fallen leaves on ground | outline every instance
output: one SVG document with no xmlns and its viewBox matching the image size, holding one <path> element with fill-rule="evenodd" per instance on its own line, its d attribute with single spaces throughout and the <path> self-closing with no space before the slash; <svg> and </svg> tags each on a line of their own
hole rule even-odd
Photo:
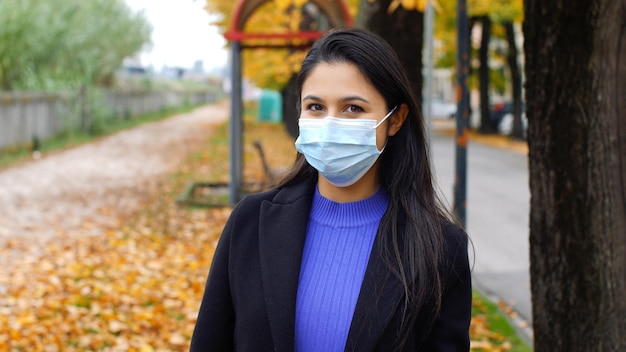
<svg viewBox="0 0 626 352">
<path fill-rule="evenodd" d="M 208 211 L 188 211 L 171 206 L 166 215 L 154 213 L 156 206 L 144 211 L 134 219 L 135 223 L 124 228 L 108 230 L 104 235 L 90 236 L 63 235 L 48 243 L 41 254 L 26 255 L 16 261 L 11 276 L 0 278 L 0 285 L 6 286 L 6 291 L 0 298 L 0 345 L 16 351 L 75 351 L 96 350 L 124 351 L 187 350 L 211 258 L 222 228 L 231 210 L 219 208 Z M 166 226 L 176 231 L 160 232 L 164 221 Z"/>
<path fill-rule="evenodd" d="M 511 342 L 507 341 L 506 337 L 498 333 L 493 332 L 489 330 L 489 324 L 486 315 L 478 314 L 472 317 L 470 329 L 471 347 L 471 351 L 484 351 L 495 352 L 510 351 L 512 348 Z"/>
<path fill-rule="evenodd" d="M 188 182 L 222 179 L 228 174 L 228 154 L 227 129 L 220 125 L 204 149 L 193 154 L 168 178 L 163 180 L 150 201 L 134 214 L 118 214 L 120 226 L 107 229 L 101 234 L 74 233 L 60 234 L 52 240 L 36 246 L 27 238 L 11 238 L 0 249 L 0 256 L 12 257 L 11 266 L 0 271 L 0 351 L 184 351 L 188 349 L 210 264 L 219 236 L 231 210 L 229 206 L 201 209 L 182 207 L 174 200 Z M 287 167 L 293 159 L 293 143 L 281 125 L 252 124 L 246 132 L 244 143 L 244 178 L 259 185 L 268 182 L 258 157 L 251 140 L 261 139 L 270 167 Z M 115 213 L 115 204 L 102 208 L 108 213 Z M 87 230 L 93 225 L 87 220 L 82 228 Z"/>
<path fill-rule="evenodd" d="M 221 129 L 204 150 L 193 154 L 172 177 L 163 181 L 159 190 L 145 206 L 133 214 L 120 214 L 120 226 L 110 228 L 97 235 L 82 233 L 61 234 L 43 246 L 32 246 L 30 239 L 12 238 L 0 250 L 0 255 L 13 257 L 10 267 L 0 270 L 0 351 L 184 351 L 188 348 L 208 271 L 219 236 L 231 209 L 227 207 L 192 209 L 176 205 L 175 196 L 189 180 L 204 181 L 225 173 L 227 163 L 223 135 L 227 129 Z M 255 124 L 246 128 L 244 178 L 261 183 L 265 179 L 259 159 L 251 145 L 253 139 L 261 139 L 271 168 L 286 168 L 294 158 L 293 142 L 286 134 L 282 125 Z M 508 344 L 502 336 L 490 332 L 488 322 L 479 314 L 472 319 L 472 349 L 486 351 L 506 351 Z M 102 211 L 116 212 L 113 204 Z"/>
</svg>

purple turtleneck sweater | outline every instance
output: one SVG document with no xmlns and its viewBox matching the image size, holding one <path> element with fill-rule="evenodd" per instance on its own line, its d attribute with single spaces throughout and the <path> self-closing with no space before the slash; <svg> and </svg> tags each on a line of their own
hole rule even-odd
<svg viewBox="0 0 626 352">
<path fill-rule="evenodd" d="M 351 323 L 371 251 L 381 219 L 388 206 L 388 198 L 381 189 L 370 197 L 361 201 L 345 203 L 338 203 L 321 196 L 316 189 L 311 209 L 302 259 L 296 305 L 295 346 L 296 352 L 319 351 L 344 351 Z"/>
</svg>

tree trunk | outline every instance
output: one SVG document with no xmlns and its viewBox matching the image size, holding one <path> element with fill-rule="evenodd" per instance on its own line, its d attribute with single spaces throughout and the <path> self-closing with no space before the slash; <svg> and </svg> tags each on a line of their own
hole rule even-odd
<svg viewBox="0 0 626 352">
<path fill-rule="evenodd" d="M 525 0 L 525 18 L 526 95 L 527 103 L 531 203 L 530 230 L 531 282 L 535 351 L 626 351 L 626 227 L 626 35 L 626 0 Z"/>
<path fill-rule="evenodd" d="M 396 52 L 406 71 L 416 97 L 421 103 L 422 97 L 422 57 L 423 35 L 423 22 L 424 18 L 423 13 L 415 10 L 406 10 L 400 6 L 393 13 L 389 14 L 388 10 L 391 0 L 379 0 L 375 1 L 361 0 L 359 15 L 357 21 L 357 25 L 361 26 L 379 35 L 389 43 Z"/>
<path fill-rule="evenodd" d="M 513 116 L 513 120 L 512 137 L 519 139 L 524 139 L 524 134 L 522 126 L 522 118 L 521 120 L 522 110 L 521 106 L 522 100 L 522 81 L 518 59 L 518 50 L 516 42 L 514 26 L 513 22 L 507 21 L 503 23 L 505 29 L 508 46 L 507 62 L 510 70 L 512 88 L 513 110 L 512 108 Z"/>
<path fill-rule="evenodd" d="M 298 107 L 299 99 L 297 92 L 297 74 L 293 74 L 288 82 L 281 92 L 282 98 L 282 105 L 283 123 L 288 134 L 295 140 L 299 134 L 298 124 L 299 116 L 299 111 Z"/>
<path fill-rule="evenodd" d="M 490 90 L 489 83 L 490 79 L 489 74 L 489 47 L 492 21 L 488 15 L 484 15 L 480 18 L 482 25 L 481 45 L 479 51 L 479 60 L 480 64 L 479 69 L 479 84 L 480 106 L 480 133 L 485 134 L 493 134 L 496 130 L 491 120 L 490 103 Z"/>
</svg>

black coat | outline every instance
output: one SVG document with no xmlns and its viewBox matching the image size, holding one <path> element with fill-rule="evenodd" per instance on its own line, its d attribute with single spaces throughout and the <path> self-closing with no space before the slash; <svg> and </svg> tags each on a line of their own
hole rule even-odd
<svg viewBox="0 0 626 352">
<path fill-rule="evenodd" d="M 309 182 L 295 185 L 245 197 L 234 209 L 225 227 L 216 251 L 210 271 L 191 344 L 191 351 L 293 351 L 296 301 L 299 273 L 314 185 Z M 469 351 L 469 327 L 471 316 L 471 284 L 467 250 L 467 239 L 463 231 L 448 224 L 444 228 L 446 262 L 449 266 L 443 269 L 444 294 L 440 313 L 431 330 L 427 329 L 425 319 L 418 318 L 404 351 Z M 383 281 L 387 271 L 379 253 L 377 243 L 374 243 L 351 325 L 345 351 L 388 351 L 396 337 L 403 306 L 403 288 L 396 279 Z"/>
</svg>

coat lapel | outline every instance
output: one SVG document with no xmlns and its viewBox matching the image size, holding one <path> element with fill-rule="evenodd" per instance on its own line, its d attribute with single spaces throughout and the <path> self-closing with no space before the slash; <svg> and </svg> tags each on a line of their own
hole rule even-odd
<svg viewBox="0 0 626 352">
<path fill-rule="evenodd" d="M 374 243 L 352 321 L 346 345 L 345 351 L 374 351 L 385 329 L 396 312 L 403 294 L 402 286 L 398 279 L 390 275 L 382 256 L 380 249 L 381 236 L 379 233 Z"/>
<path fill-rule="evenodd" d="M 261 270 L 266 304 L 270 327 L 275 346 L 275 351 L 294 351 L 295 309 L 300 267 L 314 186 L 308 183 L 302 183 L 279 191 L 273 200 L 262 202 L 259 220 L 259 239 Z"/>
<path fill-rule="evenodd" d="M 294 351 L 295 309 L 302 253 L 304 246 L 309 214 L 314 190 L 314 183 L 301 183 L 292 187 L 288 187 L 280 191 L 272 201 L 265 201 L 261 206 L 259 221 L 259 240 L 261 268 L 264 292 L 270 327 L 275 346 L 275 351 Z M 345 351 L 371 351 L 375 349 L 385 330 L 398 308 L 403 294 L 400 282 L 389 274 L 380 251 L 380 234 L 374 243 L 352 321 Z"/>
</svg>

